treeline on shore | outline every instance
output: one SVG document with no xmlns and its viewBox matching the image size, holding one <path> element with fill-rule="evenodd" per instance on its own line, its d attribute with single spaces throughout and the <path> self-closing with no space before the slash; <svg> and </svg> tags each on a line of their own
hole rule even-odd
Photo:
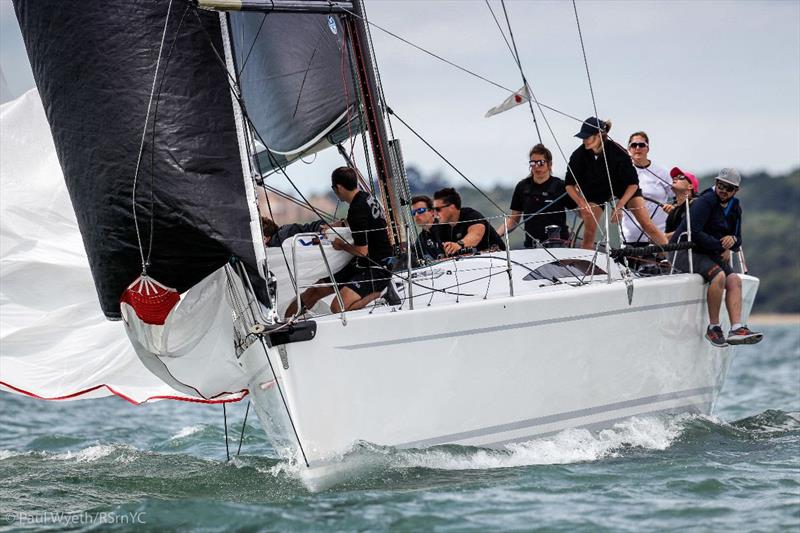
<svg viewBox="0 0 800 533">
<path fill-rule="evenodd" d="M 765 172 L 744 175 L 741 189 L 737 194 L 743 209 L 743 248 L 749 272 L 760 278 L 760 286 L 754 308 L 755 313 L 800 313 L 800 225 L 797 220 L 800 215 L 800 166 L 791 172 L 781 175 L 771 175 Z M 475 208 L 488 217 L 500 216 L 501 212 L 492 202 L 508 211 L 514 185 L 499 185 L 483 191 L 491 201 L 464 181 L 460 183 L 451 182 L 439 174 L 424 177 L 413 165 L 407 168 L 412 194 L 429 194 L 446 186 L 455 186 L 462 196 L 463 204 Z M 714 173 L 700 177 L 701 191 L 713 185 Z M 518 231 L 512 234 L 511 247 L 522 247 L 522 234 Z M 502 218 L 493 220 L 495 226 L 502 224 Z"/>
</svg>

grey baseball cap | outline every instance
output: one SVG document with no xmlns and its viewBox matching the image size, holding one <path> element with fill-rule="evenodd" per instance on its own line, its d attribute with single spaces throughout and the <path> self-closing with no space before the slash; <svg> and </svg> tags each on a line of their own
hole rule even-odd
<svg viewBox="0 0 800 533">
<path fill-rule="evenodd" d="M 717 180 L 725 182 L 735 186 L 736 188 L 740 187 L 741 181 L 741 175 L 736 169 L 732 168 L 723 168 L 716 177 L 715 180 Z"/>
</svg>

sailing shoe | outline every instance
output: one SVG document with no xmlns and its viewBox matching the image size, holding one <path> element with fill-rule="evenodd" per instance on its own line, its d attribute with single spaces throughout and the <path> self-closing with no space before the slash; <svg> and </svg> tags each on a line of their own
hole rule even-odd
<svg viewBox="0 0 800 533">
<path fill-rule="evenodd" d="M 714 346 L 719 347 L 725 347 L 729 346 L 727 341 L 720 326 L 708 326 L 707 331 L 705 336 Z"/>
<path fill-rule="evenodd" d="M 743 326 L 728 332 L 727 343 L 731 345 L 751 344 L 755 344 L 759 342 L 763 339 L 763 334 L 759 332 L 752 332 L 747 326 Z"/>
</svg>

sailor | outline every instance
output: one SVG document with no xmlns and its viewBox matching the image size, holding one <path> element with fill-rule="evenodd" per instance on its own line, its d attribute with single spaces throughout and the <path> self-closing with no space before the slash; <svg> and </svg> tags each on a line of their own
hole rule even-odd
<svg viewBox="0 0 800 533">
<path fill-rule="evenodd" d="M 434 194 L 434 209 L 439 219 L 439 223 L 433 227 L 433 233 L 442 244 L 446 256 L 452 256 L 469 249 L 484 251 L 496 249 L 505 250 L 504 242 L 482 214 L 473 208 L 467 207 L 462 208 L 460 194 L 453 188 L 444 188 Z"/>
<path fill-rule="evenodd" d="M 691 204 L 696 197 L 699 190 L 699 183 L 695 175 L 689 172 L 685 172 L 678 167 L 673 167 L 670 172 L 672 183 L 672 189 L 675 195 L 675 201 L 669 204 L 665 204 L 661 207 L 667 215 L 665 226 L 665 234 L 667 238 L 671 238 L 674 232 L 685 217 L 685 213 L 687 200 Z"/>
<path fill-rule="evenodd" d="M 667 214 L 658 207 L 667 203 L 672 194 L 670 177 L 665 169 L 655 164 L 648 158 L 650 147 L 649 135 L 642 131 L 637 131 L 629 136 L 628 151 L 634 166 L 637 172 L 638 184 L 643 196 L 646 214 L 651 218 L 654 224 L 660 230 L 664 232 Z M 637 222 L 633 213 L 626 208 L 622 222 L 622 235 L 624 244 L 632 246 L 646 246 L 649 241 L 644 231 Z"/>
<path fill-rule="evenodd" d="M 319 233 L 325 223 L 321 220 L 303 224 L 301 223 L 293 223 L 278 226 L 271 218 L 261 216 L 263 237 L 265 246 L 270 247 L 280 247 L 285 240 L 299 233 Z"/>
<path fill-rule="evenodd" d="M 715 179 L 715 186 L 703 192 L 690 206 L 691 240 L 696 244 L 692 255 L 694 272 L 700 274 L 709 284 L 707 295 L 709 322 L 705 337 L 716 347 L 744 344 L 754 344 L 762 340 L 764 334 L 752 331 L 741 322 L 742 294 L 741 278 L 731 269 L 731 251 L 738 251 L 741 245 L 741 206 L 735 196 L 741 185 L 741 177 L 738 171 L 732 168 L 723 168 Z M 721 328 L 719 317 L 723 294 L 731 326 L 726 338 Z M 685 272 L 689 272 L 688 253 L 683 251 L 676 255 L 675 267 Z M 687 222 L 685 218 L 672 235 L 671 242 L 677 242 L 687 230 Z"/>
<path fill-rule="evenodd" d="M 667 242 L 664 235 L 649 218 L 638 182 L 638 176 L 629 156 L 624 149 L 608 138 L 608 132 L 611 126 L 610 121 L 602 121 L 596 117 L 589 117 L 583 122 L 580 131 L 574 136 L 583 140 L 583 145 L 577 148 L 570 157 L 566 177 L 566 191 L 577 205 L 584 224 L 582 248 L 593 249 L 597 224 L 602 214 L 603 209 L 602 205 L 613 197 L 618 200 L 611 216 L 611 223 L 618 224 L 624 207 L 630 209 L 639 225 L 655 244 L 663 244 Z"/>
<path fill-rule="evenodd" d="M 441 243 L 433 233 L 431 228 L 436 222 L 433 207 L 433 202 L 429 196 L 422 195 L 412 197 L 411 213 L 419 230 L 415 246 L 417 258 L 422 259 L 433 260 L 438 259 L 444 256 L 444 250 Z"/>
<path fill-rule="evenodd" d="M 524 214 L 526 218 L 524 226 L 525 232 L 524 247 L 529 248 L 534 247 L 534 240 L 543 242 L 550 238 L 545 227 L 558 225 L 561 239 L 569 240 L 569 233 L 566 223 L 566 213 L 564 209 L 569 199 L 566 194 L 564 181 L 552 175 L 552 152 L 541 143 L 534 146 L 529 153 L 529 175 L 520 181 L 515 187 L 510 206 L 512 214 L 507 225 L 507 230 L 511 231 L 519 225 Z M 500 225 L 497 229 L 498 235 L 502 237 L 506 232 L 506 225 Z"/>
<path fill-rule="evenodd" d="M 388 259 L 392 257 L 392 249 L 388 239 L 387 226 L 381 206 L 374 197 L 358 189 L 357 174 L 351 167 L 339 167 L 333 171 L 331 178 L 331 188 L 339 200 L 349 204 L 347 221 L 353 236 L 353 245 L 338 237 L 332 241 L 333 249 L 346 251 L 354 256 L 351 262 L 334 274 L 334 281 L 338 286 L 345 310 L 354 310 L 362 308 L 378 297 L 388 284 L 391 274 L 385 267 Z M 315 287 L 308 288 L 301 296 L 302 304 L 309 309 L 320 299 L 333 293 L 333 286 Z M 331 310 L 335 313 L 342 312 L 337 298 L 331 303 Z M 291 316 L 296 312 L 296 304 L 292 303 L 287 310 L 286 315 Z M 317 284 L 332 283 L 328 277 L 318 281 Z"/>
</svg>

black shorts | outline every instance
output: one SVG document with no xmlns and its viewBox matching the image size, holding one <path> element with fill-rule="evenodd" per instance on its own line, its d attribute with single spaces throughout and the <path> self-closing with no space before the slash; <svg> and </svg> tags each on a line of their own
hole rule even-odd
<svg viewBox="0 0 800 533">
<path fill-rule="evenodd" d="M 612 197 L 603 198 L 603 194 L 593 194 L 586 198 L 588 202 L 603 206 L 605 202 L 610 201 Z M 636 191 L 631 198 L 639 197 L 644 196 L 639 186 Z M 621 194 L 616 196 L 617 199 L 621 198 Z"/>
<path fill-rule="evenodd" d="M 363 267 L 357 264 L 357 260 L 353 260 L 340 270 L 334 274 L 334 280 L 338 285 L 340 290 L 346 287 L 354 291 L 362 298 L 374 292 L 382 292 L 387 286 L 391 277 L 391 273 L 382 267 L 372 266 Z M 325 278 L 324 282 L 330 282 L 329 278 Z"/>
<path fill-rule="evenodd" d="M 700 274 L 706 282 L 710 282 L 720 272 L 724 272 L 726 276 L 731 275 L 733 271 L 729 263 L 724 261 L 720 255 L 713 256 L 698 252 L 693 252 L 692 256 L 693 268 L 694 273 Z M 682 272 L 689 273 L 688 251 L 682 250 L 677 252 L 675 263 L 675 268 Z"/>
</svg>

